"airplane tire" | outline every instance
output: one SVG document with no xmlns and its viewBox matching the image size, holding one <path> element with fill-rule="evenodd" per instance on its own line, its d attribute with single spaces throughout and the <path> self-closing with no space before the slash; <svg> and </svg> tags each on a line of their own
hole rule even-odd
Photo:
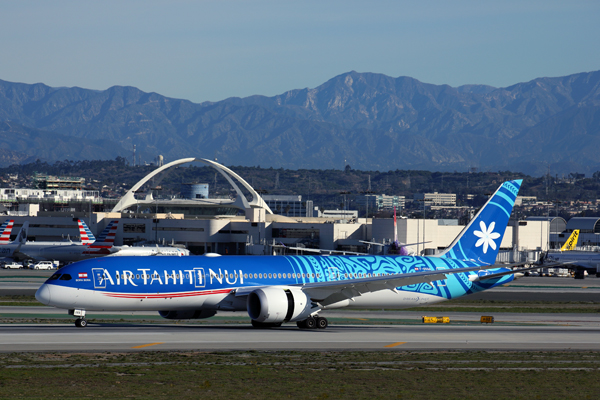
<svg viewBox="0 0 600 400">
<path fill-rule="evenodd" d="M 76 318 L 75 325 L 76 327 L 85 328 L 87 325 L 87 321 L 85 319 L 79 318 L 77 320 Z"/>
<path fill-rule="evenodd" d="M 311 317 L 310 317 L 303 321 L 306 329 L 315 329 L 316 327 L 316 322 L 315 318 Z"/>
<path fill-rule="evenodd" d="M 316 327 L 319 329 L 326 329 L 328 325 L 328 321 L 326 318 L 322 317 L 317 317 L 316 320 Z"/>
</svg>

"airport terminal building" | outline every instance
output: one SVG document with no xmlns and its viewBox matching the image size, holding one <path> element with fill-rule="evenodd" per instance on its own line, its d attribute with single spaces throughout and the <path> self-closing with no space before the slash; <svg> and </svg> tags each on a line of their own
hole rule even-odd
<svg viewBox="0 0 600 400">
<path fill-rule="evenodd" d="M 210 160 L 190 158 L 172 162 L 158 168 L 135 185 L 119 200 L 104 204 L 97 192 L 73 191 L 73 193 L 39 190 L 21 195 L 18 191 L 31 189 L 0 189 L 0 196 L 9 196 L 13 204 L 12 211 L 5 211 L 15 222 L 12 234 L 16 235 L 23 222 L 30 221 L 29 240 L 78 240 L 77 218 L 84 220 L 94 234 L 98 234 L 112 221 L 119 220 L 115 245 L 153 242 L 185 246 L 194 254 L 217 253 L 225 255 L 301 253 L 301 247 L 375 254 L 385 254 L 386 247 L 394 238 L 394 218 L 371 219 L 357 218 L 338 219 L 307 216 L 313 204 L 307 206 L 297 199 L 269 199 L 269 204 L 246 182 L 231 170 Z M 156 199 L 151 192 L 140 196 L 141 189 L 152 177 L 168 168 L 188 162 L 201 162 L 212 167 L 225 176 L 237 194 L 236 199 L 208 199 L 208 187 L 186 187 L 189 195 L 176 199 Z M 397 239 L 404 243 L 430 242 L 413 246 L 412 250 L 417 254 L 434 254 L 448 246 L 464 227 L 455 220 L 411 219 L 399 219 L 397 225 Z M 532 219 L 524 221 L 510 221 L 500 249 L 510 251 L 545 251 L 560 239 L 556 220 Z M 51 204 L 52 197 L 65 205 L 74 200 L 82 205 L 78 208 L 50 207 L 43 204 Z M 283 210 L 297 206 L 297 210 L 287 216 L 273 212 L 270 204 Z M 111 211 L 96 211 L 101 204 L 112 206 Z M 383 246 L 365 244 L 365 242 L 379 243 Z M 296 248 L 291 251 L 283 246 Z"/>
</svg>

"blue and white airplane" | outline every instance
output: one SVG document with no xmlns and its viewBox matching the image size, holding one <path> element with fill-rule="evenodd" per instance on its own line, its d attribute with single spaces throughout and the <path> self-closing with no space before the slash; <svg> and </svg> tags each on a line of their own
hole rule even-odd
<svg viewBox="0 0 600 400">
<path fill-rule="evenodd" d="M 327 328 L 328 320 L 318 316 L 319 311 L 346 307 L 359 308 L 403 308 L 435 303 L 486 290 L 514 280 L 514 273 L 532 268 L 512 270 L 505 265 L 494 264 L 522 180 L 504 182 L 476 216 L 463 230 L 446 251 L 436 257 L 404 256 L 226 256 L 211 255 L 186 257 L 107 257 L 78 262 L 62 268 L 49 278 L 37 291 L 36 298 L 43 304 L 65 309 L 77 318 L 75 326 L 86 327 L 85 312 L 102 311 L 157 311 L 166 319 L 195 319 L 211 317 L 221 310 L 247 312 L 254 327 L 274 327 L 289 322 L 296 322 L 301 329 Z"/>
</svg>

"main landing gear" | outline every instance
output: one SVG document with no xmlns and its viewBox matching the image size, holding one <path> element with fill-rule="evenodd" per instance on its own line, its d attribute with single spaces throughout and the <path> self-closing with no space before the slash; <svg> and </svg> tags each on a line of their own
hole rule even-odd
<svg viewBox="0 0 600 400">
<path fill-rule="evenodd" d="M 314 316 L 301 321 L 297 321 L 297 326 L 301 329 L 326 329 L 328 326 L 328 321 L 325 317 Z M 280 327 L 283 323 L 268 323 L 260 322 L 253 320 L 251 322 L 254 328 L 264 329 Z"/>
<path fill-rule="evenodd" d="M 317 316 L 313 317 L 312 316 L 304 320 L 300 321 L 297 322 L 297 326 L 301 329 L 326 329 L 328 326 L 328 321 L 326 318 Z"/>
</svg>

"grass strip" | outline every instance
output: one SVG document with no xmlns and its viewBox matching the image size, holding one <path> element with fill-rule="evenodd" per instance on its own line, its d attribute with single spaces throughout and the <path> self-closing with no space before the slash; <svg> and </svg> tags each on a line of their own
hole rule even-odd
<svg viewBox="0 0 600 400">
<path fill-rule="evenodd" d="M 588 378 L 600 369 L 600 352 L 408 352 L 395 349 L 378 352 L 162 352 L 142 350 L 130 353 L 23 353 L 0 354 L 0 398 L 134 398 L 138 399 L 187 398 L 227 399 L 240 397 L 250 399 L 276 398 L 315 399 L 442 399 L 455 398 L 478 399 L 543 399 L 596 398 L 600 390 L 600 382 Z"/>
</svg>

